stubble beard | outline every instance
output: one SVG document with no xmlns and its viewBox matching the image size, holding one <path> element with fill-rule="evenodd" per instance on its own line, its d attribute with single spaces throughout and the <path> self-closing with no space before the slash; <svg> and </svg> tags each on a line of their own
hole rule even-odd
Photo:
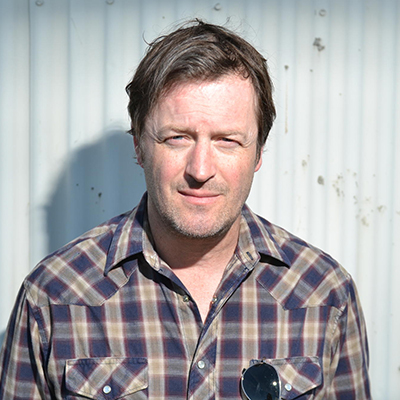
<svg viewBox="0 0 400 400">
<path fill-rule="evenodd" d="M 167 233 L 183 239 L 199 240 L 212 239 L 223 237 L 230 229 L 240 215 L 246 196 L 242 199 L 238 198 L 236 203 L 232 206 L 227 205 L 224 209 L 219 211 L 211 210 L 207 210 L 207 206 L 193 205 L 191 211 L 190 206 L 186 207 L 184 205 L 178 206 L 168 201 L 159 193 L 150 193 L 152 188 L 148 186 L 149 192 L 148 200 L 153 211 L 154 216 L 161 224 Z M 215 192 L 220 193 L 221 196 L 229 196 L 229 190 L 220 187 Z M 179 191 L 179 187 L 175 190 Z"/>
<path fill-rule="evenodd" d="M 209 216 L 205 213 L 200 216 L 198 211 L 194 211 L 191 221 L 182 216 L 180 210 L 171 206 L 169 210 L 163 210 L 166 212 L 159 213 L 164 225 L 168 230 L 173 235 L 188 239 L 197 240 L 214 239 L 222 237 L 228 232 L 240 214 L 240 209 L 232 215 L 226 212 L 223 212 L 217 216 L 214 222 L 210 225 Z"/>
<path fill-rule="evenodd" d="M 216 193 L 228 200 L 224 207 L 216 210 L 210 210 L 208 206 L 194 205 L 188 205 L 175 203 L 162 193 L 152 174 L 147 174 L 146 180 L 148 195 L 148 211 L 150 206 L 153 215 L 150 218 L 156 223 L 149 225 L 157 226 L 163 230 L 165 234 L 172 235 L 181 239 L 194 240 L 218 239 L 224 237 L 241 215 L 242 208 L 249 194 L 252 180 L 246 185 L 245 183 L 240 192 L 233 195 L 230 188 L 221 183 L 213 182 L 208 182 L 205 184 L 200 184 L 195 182 L 177 183 L 171 190 L 172 193 L 178 193 L 188 188 L 202 188 L 212 193 Z"/>
</svg>

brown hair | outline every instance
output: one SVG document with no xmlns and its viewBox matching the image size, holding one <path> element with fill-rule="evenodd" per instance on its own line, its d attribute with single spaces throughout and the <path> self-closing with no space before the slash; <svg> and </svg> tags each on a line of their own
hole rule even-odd
<svg viewBox="0 0 400 400">
<path fill-rule="evenodd" d="M 140 63 L 133 78 L 126 88 L 129 98 L 128 110 L 131 120 L 131 129 L 129 133 L 136 137 L 139 144 L 147 118 L 153 110 L 161 95 L 165 95 L 172 86 L 182 82 L 214 80 L 222 76 L 234 73 L 239 74 L 246 78 L 250 78 L 254 87 L 257 99 L 258 139 L 257 144 L 258 152 L 263 147 L 270 131 L 275 117 L 275 109 L 272 97 L 272 85 L 265 58 L 251 45 L 236 34 L 224 27 L 206 23 L 200 20 L 194 20 L 169 34 L 158 38 L 151 43 L 146 54 Z"/>
</svg>

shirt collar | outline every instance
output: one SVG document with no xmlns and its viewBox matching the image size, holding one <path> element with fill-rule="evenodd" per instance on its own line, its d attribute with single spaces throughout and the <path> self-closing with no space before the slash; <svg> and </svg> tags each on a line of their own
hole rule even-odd
<svg viewBox="0 0 400 400">
<path fill-rule="evenodd" d="M 147 192 L 146 192 L 137 206 L 121 220 L 114 234 L 108 253 L 104 274 L 106 275 L 123 261 L 131 257 L 136 256 L 143 251 L 143 243 L 142 238 L 144 230 L 144 222 L 147 218 Z"/>
<path fill-rule="evenodd" d="M 279 242 L 278 237 L 274 233 L 274 226 L 269 222 L 253 213 L 247 205 L 243 206 L 242 214 L 246 221 L 251 239 L 258 253 L 260 254 L 261 260 L 277 266 L 285 266 L 289 268 L 291 264 L 290 260 Z"/>
<path fill-rule="evenodd" d="M 147 191 L 143 196 L 137 207 L 127 214 L 120 222 L 116 230 L 109 249 L 105 270 L 106 275 L 123 261 L 128 258 L 136 256 L 143 251 L 148 246 L 150 239 L 146 232 L 147 216 Z M 280 246 L 273 234 L 272 229 L 272 225 L 252 212 L 248 206 L 244 205 L 242 212 L 246 224 L 241 224 L 240 242 L 238 247 L 242 249 L 255 249 L 260 255 L 252 254 L 254 251 L 245 251 L 244 256 L 254 265 L 260 258 L 276 265 L 290 267 L 290 262 L 288 257 Z M 271 229 L 267 229 L 270 225 Z"/>
</svg>

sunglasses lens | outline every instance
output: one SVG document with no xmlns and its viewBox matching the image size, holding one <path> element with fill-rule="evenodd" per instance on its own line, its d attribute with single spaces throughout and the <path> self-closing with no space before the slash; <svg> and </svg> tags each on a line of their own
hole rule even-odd
<svg viewBox="0 0 400 400">
<path fill-rule="evenodd" d="M 243 374 L 241 383 L 244 394 L 251 400 L 280 400 L 280 385 L 278 373 L 273 366 L 265 363 L 259 363 L 261 364 L 256 364 L 248 368 Z"/>
</svg>

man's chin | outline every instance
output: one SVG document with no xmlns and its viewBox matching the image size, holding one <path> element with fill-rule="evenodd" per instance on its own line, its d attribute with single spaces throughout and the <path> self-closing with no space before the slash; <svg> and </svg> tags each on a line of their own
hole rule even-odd
<svg viewBox="0 0 400 400">
<path fill-rule="evenodd" d="M 210 224 L 208 220 L 206 224 L 205 223 L 189 224 L 185 220 L 185 223 L 174 223 L 170 225 L 170 227 L 174 234 L 184 238 L 196 240 L 203 240 L 216 238 L 223 237 L 229 230 L 233 224 L 233 222 L 222 224 Z"/>
</svg>

